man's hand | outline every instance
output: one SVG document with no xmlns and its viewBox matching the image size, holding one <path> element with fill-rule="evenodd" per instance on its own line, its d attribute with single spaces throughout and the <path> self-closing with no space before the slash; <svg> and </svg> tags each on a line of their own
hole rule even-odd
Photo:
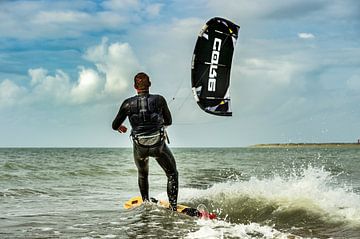
<svg viewBox="0 0 360 239">
<path fill-rule="evenodd" d="M 127 127 L 123 125 L 121 125 L 118 129 L 119 132 L 122 133 L 126 133 L 127 131 Z"/>
</svg>

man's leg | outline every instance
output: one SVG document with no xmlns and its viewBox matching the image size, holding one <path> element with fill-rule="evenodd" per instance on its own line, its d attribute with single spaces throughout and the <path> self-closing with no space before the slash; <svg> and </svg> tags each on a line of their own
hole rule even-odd
<svg viewBox="0 0 360 239">
<path fill-rule="evenodd" d="M 140 191 L 143 201 L 149 201 L 149 185 L 148 181 L 149 167 L 149 158 L 145 153 L 144 155 L 143 149 L 139 147 L 134 143 L 133 150 L 134 160 L 138 170 L 138 183 Z"/>
<path fill-rule="evenodd" d="M 169 200 L 170 205 L 172 210 L 176 210 L 178 193 L 178 174 L 174 157 L 170 150 L 164 142 L 164 144 L 160 149 L 160 150 L 157 156 L 156 154 L 156 159 L 159 164 L 165 172 L 168 179 L 167 184 L 167 192 Z"/>
</svg>

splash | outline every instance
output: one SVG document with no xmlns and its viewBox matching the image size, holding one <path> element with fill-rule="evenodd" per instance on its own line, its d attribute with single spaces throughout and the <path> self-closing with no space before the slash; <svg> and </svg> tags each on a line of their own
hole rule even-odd
<svg viewBox="0 0 360 239">
<path fill-rule="evenodd" d="M 295 237 L 288 237 L 291 235 L 287 233 L 282 233 L 275 229 L 269 226 L 262 226 L 256 223 L 244 224 L 234 224 L 223 221 L 215 221 L 217 222 L 206 220 L 198 220 L 197 225 L 200 226 L 200 229 L 194 232 L 188 233 L 185 238 L 188 239 L 200 239 L 202 238 L 207 239 L 230 238 L 242 238 L 246 239 L 251 238 L 265 238 L 263 239 L 272 238 L 279 238 L 277 239 L 286 238 L 297 238 Z"/>
<path fill-rule="evenodd" d="M 225 206 L 231 204 L 235 201 L 239 202 L 240 200 L 251 199 L 255 202 L 261 202 L 270 204 L 276 206 L 276 211 L 289 210 L 294 208 L 317 212 L 321 212 L 324 216 L 339 220 L 343 220 L 356 221 L 360 223 L 360 196 L 352 191 L 348 186 L 333 186 L 333 183 L 336 178 L 323 168 L 316 168 L 310 167 L 305 169 L 298 175 L 294 174 L 286 178 L 278 175 L 269 178 L 261 179 L 254 177 L 247 181 L 241 181 L 218 183 L 205 190 L 193 189 L 184 189 L 180 194 L 182 200 L 194 201 L 209 200 L 213 203 Z"/>
<path fill-rule="evenodd" d="M 251 232 L 260 235 L 254 237 L 267 238 L 281 238 L 288 233 L 305 236 L 325 236 L 347 233 L 351 235 L 360 233 L 360 196 L 352 191 L 348 186 L 339 184 L 336 177 L 324 169 L 310 166 L 298 172 L 287 176 L 274 175 L 268 178 L 261 179 L 253 177 L 246 181 L 230 181 L 216 184 L 206 190 L 194 189 L 184 189 L 180 192 L 181 200 L 190 202 L 194 204 L 204 203 L 210 211 L 216 212 L 219 216 L 218 225 L 212 227 L 206 224 L 201 227 L 199 231 L 191 233 L 189 238 L 205 238 L 199 235 L 210 235 L 207 238 L 221 238 L 222 233 L 243 238 Z M 213 234 L 206 234 L 205 230 Z M 216 228 L 222 228 L 219 232 Z M 255 231 L 254 227 L 259 227 Z M 225 222 L 230 224 L 221 224 Z M 285 234 L 280 233 L 282 230 Z"/>
</svg>

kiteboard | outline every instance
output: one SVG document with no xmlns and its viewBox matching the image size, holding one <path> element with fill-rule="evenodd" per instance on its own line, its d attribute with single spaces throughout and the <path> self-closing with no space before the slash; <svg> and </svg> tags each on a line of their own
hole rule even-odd
<svg viewBox="0 0 360 239">
<path fill-rule="evenodd" d="M 216 214 L 207 212 L 207 210 L 203 209 L 196 209 L 189 206 L 178 204 L 177 207 L 177 213 L 183 214 L 191 217 L 195 217 L 205 219 L 216 219 Z M 139 206 L 143 203 L 142 197 L 140 196 L 135 196 L 130 199 L 124 203 L 124 208 L 127 209 L 131 209 L 135 208 Z M 169 208 L 169 202 L 164 200 L 158 200 L 154 198 L 150 198 L 152 204 L 153 203 L 163 208 Z"/>
</svg>

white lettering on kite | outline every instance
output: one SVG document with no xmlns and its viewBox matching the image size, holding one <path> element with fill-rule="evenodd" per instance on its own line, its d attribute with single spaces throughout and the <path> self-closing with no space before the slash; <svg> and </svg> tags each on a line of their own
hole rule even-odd
<svg viewBox="0 0 360 239">
<path fill-rule="evenodd" d="M 216 92 L 216 83 L 217 71 L 220 53 L 220 51 L 222 40 L 218 38 L 216 38 L 214 39 L 213 50 L 211 56 L 211 60 L 209 72 L 208 91 L 214 92 L 215 90 Z"/>
</svg>

